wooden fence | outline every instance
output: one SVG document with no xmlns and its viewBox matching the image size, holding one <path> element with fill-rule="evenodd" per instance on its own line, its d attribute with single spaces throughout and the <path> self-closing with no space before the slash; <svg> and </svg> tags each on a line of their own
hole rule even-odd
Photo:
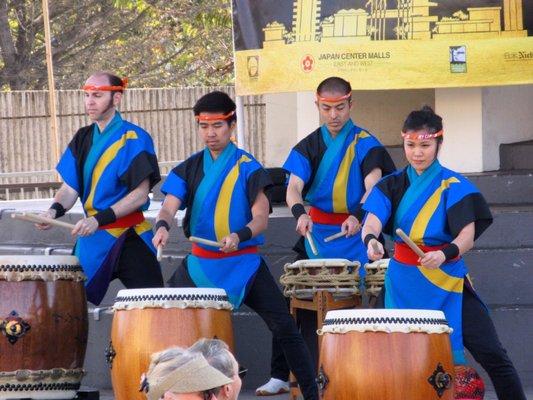
<svg viewBox="0 0 533 400">
<path fill-rule="evenodd" d="M 24 187 L 20 196 L 13 196 L 13 189 L 6 197 L 4 189 L 4 198 L 30 198 L 46 196 L 52 191 L 46 189 L 32 190 L 31 185 L 21 185 L 28 183 L 44 183 L 56 181 L 50 136 L 50 121 L 48 111 L 48 93 L 43 91 L 0 92 L 0 186 L 5 188 L 12 184 L 15 188 Z M 197 132 L 196 123 L 193 117 L 192 108 L 198 98 L 211 90 L 222 90 L 234 97 L 234 87 L 201 87 L 195 88 L 145 89 L 128 89 L 119 108 L 124 118 L 145 128 L 153 137 L 162 173 L 167 173 L 176 163 L 202 148 Z M 84 111 L 83 92 L 77 90 L 57 91 L 58 126 L 60 151 L 63 151 L 76 131 L 81 127 L 89 123 Z M 245 148 L 263 163 L 265 156 L 265 106 L 262 96 L 245 96 L 244 100 Z"/>
</svg>

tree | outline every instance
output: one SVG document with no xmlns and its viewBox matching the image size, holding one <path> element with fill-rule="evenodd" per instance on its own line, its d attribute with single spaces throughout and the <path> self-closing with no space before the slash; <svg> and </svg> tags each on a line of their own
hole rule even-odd
<svg viewBox="0 0 533 400">
<path fill-rule="evenodd" d="M 228 0 L 50 0 L 50 9 L 54 70 L 57 88 L 67 89 L 78 88 L 91 70 L 110 70 L 129 77 L 133 85 L 139 87 L 158 87 L 192 85 L 224 84 L 231 81 L 233 68 L 231 37 L 231 14 Z M 0 88 L 13 90 L 42 89 L 47 86 L 43 19 L 40 0 L 0 0 Z"/>
</svg>

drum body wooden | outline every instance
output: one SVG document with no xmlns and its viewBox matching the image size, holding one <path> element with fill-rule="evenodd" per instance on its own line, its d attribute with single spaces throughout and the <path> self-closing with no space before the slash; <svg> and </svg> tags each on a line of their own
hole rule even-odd
<svg viewBox="0 0 533 400">
<path fill-rule="evenodd" d="M 231 319 L 231 305 L 224 290 L 218 289 L 186 288 L 162 288 L 158 289 L 139 289 L 119 291 L 114 307 L 115 313 L 113 318 L 110 347 L 107 352 L 107 359 L 110 366 L 115 400 L 145 400 L 145 395 L 139 391 L 141 375 L 147 371 L 152 354 L 174 346 L 188 347 L 201 338 L 217 338 L 223 340 L 233 351 L 233 333 Z"/>
<path fill-rule="evenodd" d="M 365 282 L 365 287 L 368 295 L 378 297 L 384 285 L 386 271 L 387 271 L 390 259 L 382 259 L 371 263 L 367 263 L 364 267 L 366 271 Z"/>
<path fill-rule="evenodd" d="M 328 312 L 321 333 L 323 337 L 319 365 L 319 380 L 324 400 L 395 400 L 399 399 L 420 400 L 453 400 L 453 378 L 454 368 L 449 337 L 450 330 L 442 312 L 427 310 L 342 310 Z"/>
<path fill-rule="evenodd" d="M 35 399 L 70 399 L 75 396 L 83 375 L 83 364 L 86 348 L 88 331 L 87 306 L 83 282 L 85 278 L 76 256 L 0 256 L 0 399 L 30 398 Z"/>
<path fill-rule="evenodd" d="M 281 276 L 280 281 L 285 286 L 284 293 L 287 298 L 291 296 L 301 299 L 311 299 L 318 290 L 325 290 L 331 293 L 336 297 L 343 297 L 360 294 L 359 287 L 359 271 L 360 263 L 351 261 L 344 259 L 310 259 L 308 260 L 300 260 L 284 266 L 285 273 Z"/>
</svg>

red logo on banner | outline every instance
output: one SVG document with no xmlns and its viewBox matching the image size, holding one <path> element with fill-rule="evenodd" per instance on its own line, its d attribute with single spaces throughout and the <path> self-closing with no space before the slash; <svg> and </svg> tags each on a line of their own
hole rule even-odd
<svg viewBox="0 0 533 400">
<path fill-rule="evenodd" d="M 303 57 L 302 62 L 302 68 L 304 71 L 304 72 L 308 73 L 312 71 L 314 64 L 314 59 L 311 55 L 307 55 Z"/>
</svg>

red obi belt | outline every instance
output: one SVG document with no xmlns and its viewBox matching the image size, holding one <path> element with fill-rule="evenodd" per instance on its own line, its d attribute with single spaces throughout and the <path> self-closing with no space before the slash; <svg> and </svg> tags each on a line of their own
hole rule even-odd
<svg viewBox="0 0 533 400">
<path fill-rule="evenodd" d="M 247 254 L 254 254 L 258 252 L 258 246 L 252 246 L 242 249 L 228 253 L 225 253 L 221 251 L 216 251 L 208 250 L 202 247 L 195 243 L 192 243 L 192 255 L 203 258 L 214 259 L 218 259 L 232 257 Z"/>
<path fill-rule="evenodd" d="M 393 258 L 400 263 L 414 265 L 420 265 L 419 261 L 420 257 L 406 244 L 402 242 L 402 243 L 394 242 L 394 254 Z M 447 246 L 447 243 L 442 245 L 435 246 L 431 246 L 417 245 L 424 253 L 440 250 Z M 456 261 L 461 257 L 459 256 L 451 260 L 444 262 L 452 262 Z"/>
<path fill-rule="evenodd" d="M 313 222 L 316 223 L 328 225 L 341 225 L 351 214 L 345 213 L 331 213 L 325 212 L 315 207 L 311 207 L 309 213 L 310 216 Z"/>
<path fill-rule="evenodd" d="M 119 218 L 114 222 L 106 225 L 100 226 L 99 229 L 103 230 L 119 228 L 129 228 L 142 223 L 145 219 L 143 214 L 140 210 L 136 212 L 132 213 L 123 217 Z"/>
</svg>

